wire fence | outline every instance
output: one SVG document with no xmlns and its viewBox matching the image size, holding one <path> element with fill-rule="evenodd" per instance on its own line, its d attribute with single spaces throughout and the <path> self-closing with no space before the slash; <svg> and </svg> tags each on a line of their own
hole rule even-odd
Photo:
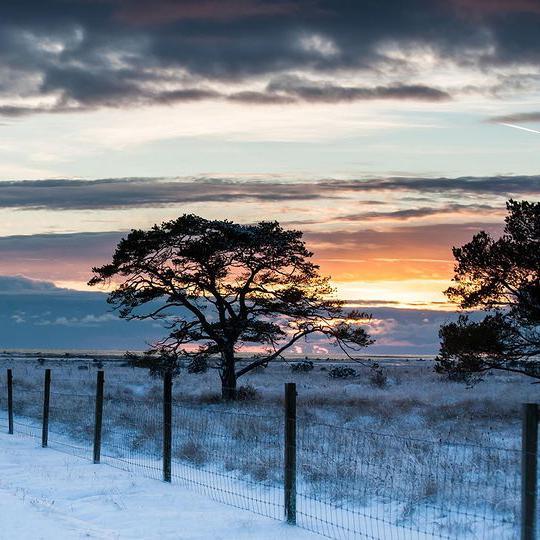
<svg viewBox="0 0 540 540">
<path fill-rule="evenodd" d="M 281 519 L 283 515 L 283 495 L 279 487 L 283 482 L 283 450 L 282 421 L 281 417 L 255 415 L 242 412 L 227 412 L 174 405 L 173 414 L 172 477 L 176 480 L 182 481 L 217 500 L 236 507 L 247 509 L 272 518 Z"/>
<path fill-rule="evenodd" d="M 521 483 L 522 453 L 516 449 L 424 440 L 315 422 L 303 413 L 297 420 L 293 445 L 296 462 L 294 484 L 296 525 L 331 538 L 340 539 L 404 540 L 413 538 L 474 539 L 513 539 L 519 536 L 522 498 Z M 207 495 L 218 501 L 277 519 L 283 519 L 285 500 L 283 487 L 287 473 L 284 415 L 253 414 L 240 408 L 223 410 L 219 405 L 172 404 L 171 480 Z M 164 406 L 159 394 L 143 399 L 118 397 L 104 393 L 101 440 L 102 463 L 157 479 L 164 478 Z M 89 384 L 80 394 L 55 392 L 54 383 L 50 398 L 48 447 L 91 459 L 95 424 L 95 385 Z M 39 384 L 31 385 L 15 378 L 13 385 L 14 433 L 39 439 L 42 435 L 43 391 Z M 3 389 L 0 393 L 1 431 L 7 431 L 7 394 Z"/>
<path fill-rule="evenodd" d="M 519 514 L 520 478 L 519 473 L 520 453 L 514 450 L 428 441 L 326 425 L 302 423 L 299 427 L 299 460 L 298 521 L 302 526 L 333 538 L 405 539 L 412 538 L 515 538 Z"/>
</svg>

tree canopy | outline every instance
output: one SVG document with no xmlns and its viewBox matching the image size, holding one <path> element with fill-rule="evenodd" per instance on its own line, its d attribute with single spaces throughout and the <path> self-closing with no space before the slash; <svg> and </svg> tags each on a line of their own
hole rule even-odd
<svg viewBox="0 0 540 540">
<path fill-rule="evenodd" d="M 222 383 L 222 393 L 225 398 L 234 398 L 237 378 L 279 357 L 289 348 L 310 334 L 318 333 L 325 336 L 348 356 L 373 342 L 361 325 L 370 316 L 356 311 L 344 311 L 342 302 L 336 299 L 328 278 L 320 275 L 318 266 L 311 261 L 312 254 L 306 247 L 300 231 L 283 229 L 277 222 L 263 222 L 253 225 L 245 225 L 223 220 L 209 220 L 193 215 L 184 215 L 175 220 L 156 225 L 147 231 L 134 230 L 118 244 L 111 263 L 93 269 L 94 277 L 89 281 L 89 285 L 110 284 L 116 286 L 107 299 L 125 319 L 159 319 L 170 332 L 148 351 L 163 359 L 187 357 L 195 361 L 204 361 L 219 371 Z M 246 363 L 238 364 L 238 353 L 248 348 L 257 349 L 255 357 Z"/>
<path fill-rule="evenodd" d="M 452 251 L 456 260 L 454 279 L 455 284 L 444 292 L 451 300 L 458 303 L 463 310 L 482 310 L 488 313 L 480 321 L 468 314 L 462 314 L 457 321 L 442 326 L 440 331 L 441 347 L 437 362 L 437 369 L 454 375 L 461 374 L 466 378 L 494 369 L 520 373 L 540 379 L 540 203 L 510 200 L 507 204 L 508 215 L 505 219 L 504 233 L 497 240 L 484 231 L 477 233 L 469 243 Z"/>
</svg>

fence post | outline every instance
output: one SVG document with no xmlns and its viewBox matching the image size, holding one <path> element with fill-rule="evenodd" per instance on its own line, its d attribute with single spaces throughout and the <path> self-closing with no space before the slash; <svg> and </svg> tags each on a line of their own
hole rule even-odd
<svg viewBox="0 0 540 540">
<path fill-rule="evenodd" d="M 538 433 L 538 405 L 534 403 L 523 404 L 522 421 L 522 467 L 521 490 L 521 540 L 536 540 L 536 517 L 537 477 Z"/>
<path fill-rule="evenodd" d="M 164 385 L 163 388 L 163 480 L 166 482 L 171 482 L 171 465 L 172 443 L 172 376 L 171 372 L 165 372 L 163 380 Z"/>
<path fill-rule="evenodd" d="M 14 434 L 13 423 L 13 378 L 12 369 L 7 369 L 7 378 L 8 400 L 8 434 Z"/>
<path fill-rule="evenodd" d="M 95 409 L 94 438 L 93 455 L 93 460 L 95 464 L 99 464 L 100 461 L 102 430 L 103 404 L 104 390 L 104 371 L 100 369 L 97 373 Z"/>
<path fill-rule="evenodd" d="M 50 369 L 45 369 L 44 390 L 43 408 L 42 439 L 42 447 L 46 448 L 48 444 L 48 438 L 49 416 L 50 395 L 51 373 Z"/>
<path fill-rule="evenodd" d="M 285 420 L 284 443 L 284 504 L 285 518 L 287 522 L 292 525 L 296 525 L 296 395 L 296 383 L 285 383 Z"/>
</svg>

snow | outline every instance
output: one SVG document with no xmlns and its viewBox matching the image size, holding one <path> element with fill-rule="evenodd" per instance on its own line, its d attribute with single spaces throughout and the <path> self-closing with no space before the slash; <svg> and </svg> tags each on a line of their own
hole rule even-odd
<svg viewBox="0 0 540 540">
<path fill-rule="evenodd" d="M 245 379 L 260 391 L 255 400 L 232 405 L 218 402 L 219 383 L 214 372 L 180 379 L 175 386 L 173 486 L 143 477 L 161 478 L 160 382 L 148 378 L 147 371 L 106 364 L 107 397 L 101 467 L 56 453 L 57 449 L 87 458 L 91 455 L 95 366 L 88 371 L 59 359 L 54 370 L 49 449 L 27 447 L 23 458 L 18 458 L 20 447 L 10 448 L 8 461 L 1 451 L 22 441 L 0 434 L 0 538 L 36 538 L 35 529 L 45 538 L 254 538 L 321 538 L 299 529 L 304 528 L 344 540 L 361 537 L 405 540 L 436 537 L 516 539 L 519 510 L 519 403 L 535 399 L 530 381 L 494 374 L 473 389 L 441 379 L 428 364 L 417 362 L 387 368 L 390 384 L 385 388 L 373 388 L 365 375 L 349 381 L 329 379 L 327 372 L 317 369 L 308 375 L 293 373 L 282 363 Z M 299 389 L 298 530 L 282 525 L 282 380 L 296 380 Z M 26 444 L 35 445 L 41 434 L 43 367 L 34 361 L 15 364 L 15 433 L 33 436 Z M 64 473 L 64 481 L 57 485 L 58 465 L 84 471 L 90 480 L 83 482 Z M 69 518 L 87 525 L 72 534 L 57 528 Z M 0 432 L 7 427 L 5 391 L 0 394 Z M 272 516 L 274 521 L 221 504 L 228 503 Z M 160 496 L 171 499 L 172 516 L 163 515 L 170 502 L 154 503 Z M 97 472 L 103 487 L 86 494 L 89 483 L 93 490 Z M 150 503 L 137 498 L 136 489 L 150 494 Z M 27 532 L 26 513 L 34 515 L 31 532 Z M 192 515 L 201 507 L 213 520 Z M 360 459 L 354 459 L 358 441 L 362 441 Z M 0 388 L 5 386 L 5 370 L 0 369 Z M 15 482 L 5 467 L 19 472 Z M 83 486 L 80 494 L 68 491 Z M 240 520 L 251 525 L 239 528 Z M 119 474 L 112 466 L 127 471 Z"/>
<path fill-rule="evenodd" d="M 37 540 L 114 539 L 173 539 L 192 540 L 214 539 L 263 540 L 312 540 L 321 536 L 258 515 L 213 501 L 178 484 L 170 485 L 113 468 L 104 464 L 96 465 L 86 460 L 37 446 L 36 441 L 0 433 L 0 539 Z"/>
</svg>

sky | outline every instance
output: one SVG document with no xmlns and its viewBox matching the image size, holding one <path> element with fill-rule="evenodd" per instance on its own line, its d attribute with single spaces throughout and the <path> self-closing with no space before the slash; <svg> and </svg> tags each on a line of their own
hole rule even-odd
<svg viewBox="0 0 540 540">
<path fill-rule="evenodd" d="M 420 347 L 412 333 L 428 332 L 434 349 L 437 325 L 423 330 L 411 326 L 411 335 L 395 334 L 407 316 L 413 321 L 444 317 L 450 309 L 442 292 L 449 284 L 453 266 L 451 247 L 465 243 L 480 229 L 499 234 L 508 198 L 537 200 L 540 190 L 540 0 L 411 0 L 407 1 L 243 0 L 58 0 L 36 1 L 21 0 L 0 6 L 0 267 L 5 299 L 28 278 L 42 285 L 29 288 L 36 299 L 52 286 L 83 300 L 91 267 L 107 262 L 118 240 L 131 228 L 144 228 L 185 213 L 249 223 L 263 219 L 278 220 L 286 227 L 301 229 L 323 273 L 331 275 L 339 297 L 351 304 L 385 311 L 379 330 L 381 347 Z M 17 306 L 5 301 L 0 316 L 12 317 Z"/>
</svg>

